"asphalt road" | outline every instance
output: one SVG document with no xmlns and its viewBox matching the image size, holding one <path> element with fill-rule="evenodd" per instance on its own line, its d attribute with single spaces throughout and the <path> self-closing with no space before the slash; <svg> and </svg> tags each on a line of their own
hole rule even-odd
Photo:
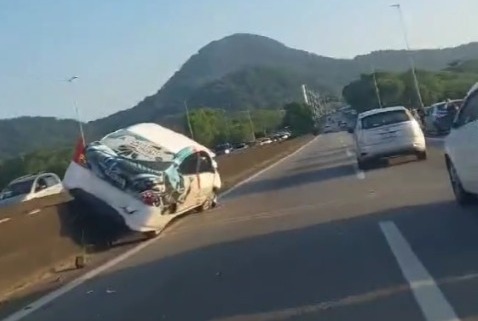
<svg viewBox="0 0 478 321">
<path fill-rule="evenodd" d="M 454 203 L 444 166 L 440 140 L 430 140 L 428 161 L 394 160 L 390 164 L 363 173 L 357 170 L 348 133 L 335 133 L 320 136 L 300 152 L 227 195 L 222 201 L 220 207 L 208 213 L 188 216 L 172 226 L 164 235 L 144 249 L 29 315 L 23 320 L 34 321 L 57 321 L 204 320 L 351 320 L 424 321 L 478 320 L 478 225 L 477 208 L 461 209 Z"/>
</svg>

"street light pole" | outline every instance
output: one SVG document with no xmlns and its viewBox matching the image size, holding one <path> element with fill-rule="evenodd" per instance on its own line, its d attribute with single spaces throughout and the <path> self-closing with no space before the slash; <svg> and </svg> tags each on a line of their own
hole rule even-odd
<svg viewBox="0 0 478 321">
<path fill-rule="evenodd" d="M 408 57 L 409 57 L 412 74 L 413 76 L 414 84 L 421 108 L 425 107 L 424 106 L 419 86 L 419 84 L 416 73 L 414 61 L 411 52 L 408 38 L 408 34 L 402 10 L 400 4 L 395 4 L 390 6 L 393 7 L 397 9 L 399 16 L 403 34 L 407 52 Z"/>
<path fill-rule="evenodd" d="M 75 97 L 77 96 L 73 95 L 74 98 L 73 101 L 75 112 L 76 118 L 79 125 L 80 134 L 83 141 L 83 143 L 85 143 L 86 144 L 83 127 L 82 121 L 81 120 L 79 111 Z M 67 78 L 67 82 L 71 84 L 76 80 L 80 78 L 78 76 L 74 76 L 68 79 Z"/>
<path fill-rule="evenodd" d="M 384 108 L 383 107 L 381 99 L 380 92 L 378 85 L 377 79 L 376 76 L 376 72 L 374 67 L 372 64 L 371 69 L 372 67 L 372 73 L 374 84 L 376 94 L 378 102 L 380 108 Z"/>
<path fill-rule="evenodd" d="M 190 119 L 189 111 L 187 102 L 188 101 L 184 100 L 184 104 L 186 115 L 186 117 L 190 134 L 192 139 L 194 140 L 194 136 L 192 127 Z"/>
<path fill-rule="evenodd" d="M 250 125 L 253 142 L 254 141 L 256 140 L 255 134 L 255 131 L 253 122 L 252 117 L 250 111 L 250 110 L 245 111 L 247 112 L 248 118 Z"/>
</svg>

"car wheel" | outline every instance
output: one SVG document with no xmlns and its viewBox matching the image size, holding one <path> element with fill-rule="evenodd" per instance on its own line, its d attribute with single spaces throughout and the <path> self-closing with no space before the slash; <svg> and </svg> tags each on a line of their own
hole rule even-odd
<svg viewBox="0 0 478 321">
<path fill-rule="evenodd" d="M 427 158 L 427 152 L 425 151 L 418 151 L 416 154 L 418 160 L 426 160 Z"/>
<path fill-rule="evenodd" d="M 464 189 L 460 179 L 456 170 L 452 162 L 447 160 L 447 167 L 454 195 L 456 200 L 459 205 L 464 206 L 468 205 L 476 201 L 476 196 L 468 192 Z"/>
<path fill-rule="evenodd" d="M 217 203 L 217 196 L 216 192 L 213 191 L 200 207 L 198 208 L 198 212 L 203 212 L 215 207 L 216 207 Z"/>
<path fill-rule="evenodd" d="M 366 170 L 368 167 L 369 163 L 365 161 L 358 159 L 357 158 L 358 169 L 362 170 Z"/>
</svg>

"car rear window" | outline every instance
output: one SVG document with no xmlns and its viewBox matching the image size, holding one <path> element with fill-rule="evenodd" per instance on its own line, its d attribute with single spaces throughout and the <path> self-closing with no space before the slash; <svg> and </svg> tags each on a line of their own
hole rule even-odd
<svg viewBox="0 0 478 321">
<path fill-rule="evenodd" d="M 164 148 L 155 144 L 142 136 L 137 135 L 127 130 L 122 129 L 105 136 L 101 141 L 101 143 L 110 148 L 123 158 L 137 161 L 156 162 L 172 162 L 175 155 Z"/>
<path fill-rule="evenodd" d="M 399 123 L 409 121 L 410 119 L 409 115 L 403 110 L 395 110 L 391 111 L 383 112 L 367 116 L 361 119 L 362 129 L 368 129 L 375 128 L 387 125 Z"/>
</svg>

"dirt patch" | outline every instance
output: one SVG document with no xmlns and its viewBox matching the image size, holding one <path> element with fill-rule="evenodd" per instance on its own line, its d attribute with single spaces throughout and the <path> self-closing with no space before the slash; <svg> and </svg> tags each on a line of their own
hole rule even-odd
<svg viewBox="0 0 478 321">
<path fill-rule="evenodd" d="M 0 283 L 0 318 L 22 306 L 26 303 L 60 286 L 68 281 L 134 246 L 143 239 L 132 233 L 126 233 L 117 226 L 112 225 L 110 221 L 106 222 L 99 221 L 95 215 L 89 215 L 95 210 L 72 200 L 68 194 L 35 200 L 13 207 L 0 209 L 0 219 L 11 219 L 0 225 Z M 229 155 L 220 156 L 217 160 L 224 186 L 223 190 L 226 190 L 252 174 L 286 156 L 313 138 L 311 135 L 268 145 L 252 147 Z M 87 252 L 95 255 L 88 255 L 88 266 L 83 269 L 76 269 L 74 262 L 76 256 Z"/>
</svg>

